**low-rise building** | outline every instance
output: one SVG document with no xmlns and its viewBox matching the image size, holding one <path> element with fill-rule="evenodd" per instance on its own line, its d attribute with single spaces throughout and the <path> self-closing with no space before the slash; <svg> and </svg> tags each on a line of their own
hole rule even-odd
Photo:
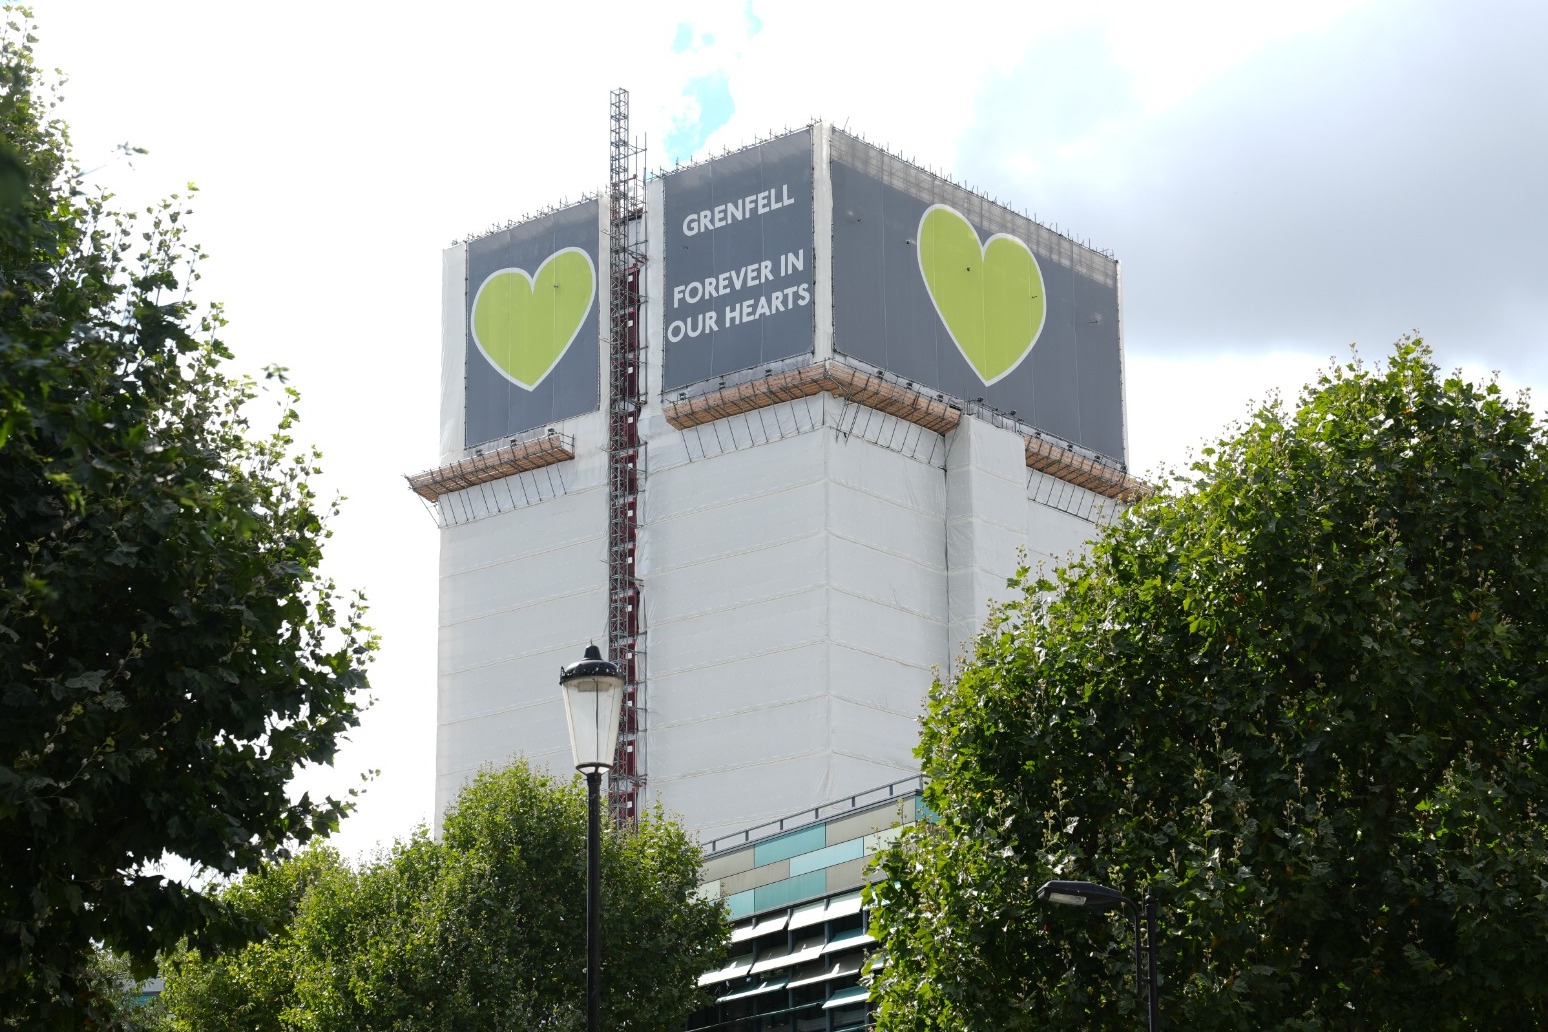
<svg viewBox="0 0 1548 1032">
<path fill-rule="evenodd" d="M 699 979 L 716 1001 L 690 1018 L 688 1032 L 843 1032 L 871 1027 L 871 1017 L 863 975 L 879 958 L 869 928 L 863 889 L 872 860 L 908 825 L 927 816 L 921 794 L 922 780 L 916 776 L 705 843 L 702 894 L 725 901 L 733 924 L 728 961 Z"/>
</svg>

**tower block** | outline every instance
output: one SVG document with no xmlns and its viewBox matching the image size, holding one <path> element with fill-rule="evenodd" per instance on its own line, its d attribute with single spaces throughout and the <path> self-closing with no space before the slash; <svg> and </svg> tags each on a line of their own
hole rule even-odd
<svg viewBox="0 0 1548 1032">
<path fill-rule="evenodd" d="M 1142 489 L 1127 473 L 1118 261 L 824 123 L 816 124 L 643 182 L 625 177 L 604 195 L 453 246 L 444 253 L 440 466 L 408 479 L 441 523 L 437 813 L 479 766 L 521 755 L 561 772 L 571 765 L 556 671 L 604 637 L 637 665 L 631 763 L 612 795 L 617 816 L 660 802 L 706 840 L 915 774 L 918 718 L 932 678 L 950 675 L 1018 565 L 1060 562 Z"/>
</svg>

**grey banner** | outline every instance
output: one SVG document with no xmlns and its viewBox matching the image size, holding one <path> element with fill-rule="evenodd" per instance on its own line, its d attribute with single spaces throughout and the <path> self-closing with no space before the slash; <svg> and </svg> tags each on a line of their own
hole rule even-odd
<svg viewBox="0 0 1548 1032">
<path fill-rule="evenodd" d="M 599 301 L 607 286 L 605 264 L 598 261 L 600 242 L 598 201 L 586 201 L 467 243 L 467 338 L 465 445 L 470 448 L 598 409 L 600 388 Z"/>
<path fill-rule="evenodd" d="M 1125 462 L 1117 262 L 966 190 L 836 130 L 832 134 L 831 169 L 834 198 L 834 285 L 835 351 L 956 399 L 980 401 L 1031 425 L 1113 459 Z M 1015 238 L 998 246 L 1022 261 L 1030 250 L 1042 279 L 1042 322 L 1023 358 L 982 359 L 980 370 L 966 357 L 987 333 L 982 292 L 976 297 L 949 278 L 927 285 L 922 246 L 934 246 L 933 255 L 960 253 L 925 237 L 956 231 L 959 250 L 966 240 L 967 265 L 983 259 L 983 271 L 996 264 L 983 251 L 997 234 Z M 925 213 L 936 206 L 946 209 L 928 226 Z M 985 349 L 1015 350 L 996 342 Z"/>
<path fill-rule="evenodd" d="M 813 351 L 814 330 L 811 130 L 801 131 L 673 173 L 663 181 L 666 242 L 664 253 L 665 295 L 663 301 L 665 328 L 664 388 L 671 389 Z"/>
</svg>

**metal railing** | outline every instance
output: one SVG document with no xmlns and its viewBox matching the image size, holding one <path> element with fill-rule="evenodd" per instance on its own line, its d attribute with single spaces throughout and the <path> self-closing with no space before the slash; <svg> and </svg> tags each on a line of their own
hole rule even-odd
<svg viewBox="0 0 1548 1032">
<path fill-rule="evenodd" d="M 701 845 L 703 853 L 709 856 L 783 833 L 820 823 L 834 816 L 882 805 L 900 798 L 922 792 L 925 779 L 924 774 L 916 774 L 907 778 L 850 795 L 742 831 L 720 836 Z"/>
</svg>

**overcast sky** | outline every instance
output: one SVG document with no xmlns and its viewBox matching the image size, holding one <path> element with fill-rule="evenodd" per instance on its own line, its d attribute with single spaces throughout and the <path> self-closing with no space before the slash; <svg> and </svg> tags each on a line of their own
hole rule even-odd
<svg viewBox="0 0 1548 1032">
<path fill-rule="evenodd" d="M 1508 389 L 1548 386 L 1542 327 L 1548 324 L 1548 73 L 1539 53 L 1548 37 L 1548 5 L 1534 2 L 1387 0 L 1280 3 L 835 3 L 829 0 L 622 4 L 177 3 L 169 0 L 35 0 L 41 61 L 68 74 L 65 109 L 81 166 L 130 205 L 198 183 L 193 234 L 212 255 L 200 290 L 227 305 L 229 341 L 245 368 L 282 363 L 303 395 L 303 433 L 325 451 L 325 490 L 348 496 L 328 551 L 331 575 L 367 592 L 384 643 L 373 677 L 378 701 L 324 785 L 346 788 L 364 768 L 382 769 L 338 844 L 355 854 L 429 819 L 434 767 L 437 530 L 401 477 L 436 463 L 441 252 L 452 241 L 603 186 L 607 172 L 608 90 L 626 86 L 652 169 L 707 155 L 820 117 L 985 192 L 1122 260 L 1132 468 L 1141 473 L 1177 462 L 1275 387 L 1289 394 L 1352 342 L 1377 359 L 1400 334 L 1421 329 L 1444 367 L 1499 375 Z M 121 141 L 150 150 L 132 163 L 113 157 Z"/>
</svg>

